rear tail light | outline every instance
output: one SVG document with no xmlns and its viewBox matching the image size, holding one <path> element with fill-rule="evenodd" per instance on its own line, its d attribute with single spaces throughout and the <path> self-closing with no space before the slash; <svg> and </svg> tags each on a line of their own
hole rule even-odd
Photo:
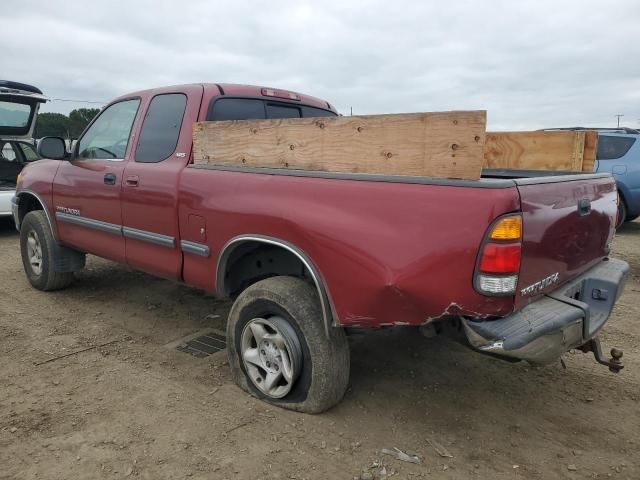
<svg viewBox="0 0 640 480">
<path fill-rule="evenodd" d="M 498 296 L 513 295 L 516 288 L 521 259 L 522 219 L 521 214 L 502 216 L 492 224 L 487 233 L 480 249 L 474 277 L 474 285 L 477 291 L 483 295 Z"/>
</svg>

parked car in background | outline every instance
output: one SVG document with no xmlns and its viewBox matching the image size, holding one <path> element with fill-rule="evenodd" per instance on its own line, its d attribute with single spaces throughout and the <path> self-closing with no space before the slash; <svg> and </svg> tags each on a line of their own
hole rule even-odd
<svg viewBox="0 0 640 480">
<path fill-rule="evenodd" d="M 11 200 L 15 194 L 17 176 L 26 164 L 39 158 L 34 145 L 33 136 L 39 105 L 47 101 L 38 88 L 18 82 L 0 80 L 0 216 L 12 217 Z"/>
<path fill-rule="evenodd" d="M 618 128 L 598 128 L 574 127 L 573 128 L 551 129 L 546 130 L 598 130 L 598 144 L 594 172 L 601 173 L 611 173 L 615 178 L 620 198 L 618 209 L 618 219 L 616 227 L 619 228 L 623 223 L 631 221 L 640 216 L 640 141 L 640 130 L 622 127 Z"/>
<path fill-rule="evenodd" d="M 640 140 L 640 131 L 633 129 L 599 129 L 598 147 L 594 171 L 612 173 L 616 181 L 620 198 L 618 216 L 618 227 L 624 223 L 636 219 L 640 214 Z"/>
</svg>

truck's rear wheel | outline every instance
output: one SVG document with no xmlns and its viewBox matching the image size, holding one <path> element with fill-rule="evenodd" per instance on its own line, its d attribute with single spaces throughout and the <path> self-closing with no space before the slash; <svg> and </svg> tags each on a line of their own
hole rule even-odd
<svg viewBox="0 0 640 480">
<path fill-rule="evenodd" d="M 28 212 L 21 223 L 20 232 L 20 243 L 23 266 L 28 279 L 34 288 L 45 291 L 61 289 L 73 282 L 73 272 L 57 272 L 54 268 L 57 247 L 45 214 L 42 210 Z"/>
<path fill-rule="evenodd" d="M 313 287 L 301 279 L 281 276 L 263 280 L 252 285 L 242 292 L 231 309 L 227 326 L 228 356 L 234 379 L 239 386 L 251 394 L 274 405 L 307 413 L 319 413 L 337 404 L 343 396 L 348 385 L 350 361 L 348 344 L 344 330 L 330 327 L 328 337 L 325 331 L 317 293 Z"/>
</svg>

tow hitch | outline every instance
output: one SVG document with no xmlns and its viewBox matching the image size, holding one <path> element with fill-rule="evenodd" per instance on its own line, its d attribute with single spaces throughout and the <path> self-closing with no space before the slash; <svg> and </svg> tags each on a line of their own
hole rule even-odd
<svg viewBox="0 0 640 480">
<path fill-rule="evenodd" d="M 621 359 L 623 355 L 623 351 L 615 348 L 610 349 L 611 357 L 608 361 L 603 355 L 600 343 L 598 338 L 593 338 L 583 345 L 577 348 L 585 353 L 593 352 L 596 361 L 601 364 L 609 367 L 609 370 L 614 373 L 619 373 L 624 367 Z"/>
</svg>

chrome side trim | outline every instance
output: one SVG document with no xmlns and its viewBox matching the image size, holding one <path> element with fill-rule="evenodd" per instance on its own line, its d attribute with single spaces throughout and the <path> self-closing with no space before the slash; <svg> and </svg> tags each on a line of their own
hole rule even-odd
<svg viewBox="0 0 640 480">
<path fill-rule="evenodd" d="M 56 219 L 63 222 L 81 226 L 92 229 L 101 231 L 119 236 L 122 236 L 122 227 L 119 225 L 92 219 L 80 216 L 72 215 L 60 212 L 56 212 Z"/>
<path fill-rule="evenodd" d="M 165 247 L 171 248 L 175 248 L 175 238 L 173 237 L 143 230 L 136 229 L 129 227 L 122 227 L 122 232 L 125 237 L 138 240 Z"/>
<path fill-rule="evenodd" d="M 52 234 L 53 238 L 57 241 L 57 231 L 55 225 L 52 221 L 47 205 L 38 194 L 32 191 L 27 189 L 23 189 L 16 193 L 16 197 L 20 198 L 21 196 L 25 195 L 31 195 L 40 203 L 42 207 L 50 227 Z M 19 228 L 18 222 L 15 227 Z"/>
<path fill-rule="evenodd" d="M 225 279 L 225 271 L 229 257 L 235 248 L 240 244 L 246 242 L 258 242 L 272 245 L 280 247 L 294 254 L 303 264 L 309 272 L 317 290 L 321 303 L 321 308 L 326 335 L 329 336 L 329 328 L 334 324 L 333 319 L 338 319 L 333 307 L 328 290 L 325 287 L 319 272 L 313 264 L 309 257 L 301 250 L 288 242 L 271 237 L 255 234 L 234 237 L 225 244 L 218 258 L 216 273 L 216 290 L 220 296 L 228 296 L 229 294 L 224 283 Z"/>
<path fill-rule="evenodd" d="M 200 243 L 183 240 L 181 240 L 180 245 L 183 252 L 209 258 L 210 254 L 210 250 L 208 246 Z"/>
<path fill-rule="evenodd" d="M 56 212 L 56 218 L 60 221 L 88 228 L 101 231 L 115 235 L 138 240 L 157 245 L 170 248 L 175 248 L 175 238 L 170 236 L 110 223 L 81 216 L 73 215 L 61 212 Z"/>
</svg>

